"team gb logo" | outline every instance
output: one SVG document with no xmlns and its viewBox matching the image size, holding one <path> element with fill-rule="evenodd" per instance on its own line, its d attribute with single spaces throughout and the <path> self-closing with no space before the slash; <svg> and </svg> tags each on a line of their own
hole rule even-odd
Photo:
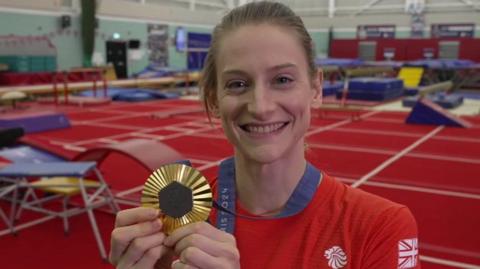
<svg viewBox="0 0 480 269">
<path fill-rule="evenodd" d="M 347 263 L 347 257 L 344 251 L 338 246 L 334 246 L 327 250 L 326 250 L 324 255 L 328 261 L 328 265 L 332 268 L 335 269 L 339 269 L 344 267 Z"/>
</svg>

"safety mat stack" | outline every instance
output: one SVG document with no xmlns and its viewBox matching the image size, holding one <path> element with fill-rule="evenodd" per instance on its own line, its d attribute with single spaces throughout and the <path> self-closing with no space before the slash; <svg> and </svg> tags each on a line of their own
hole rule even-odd
<svg viewBox="0 0 480 269">
<path fill-rule="evenodd" d="M 374 101 L 381 101 L 390 100 L 399 97 L 403 95 L 403 81 L 399 79 L 393 78 L 372 78 L 359 78 L 351 79 L 348 84 L 348 90 L 347 99 L 363 100 Z M 342 91 L 337 91 L 337 99 L 342 98 Z"/>
</svg>

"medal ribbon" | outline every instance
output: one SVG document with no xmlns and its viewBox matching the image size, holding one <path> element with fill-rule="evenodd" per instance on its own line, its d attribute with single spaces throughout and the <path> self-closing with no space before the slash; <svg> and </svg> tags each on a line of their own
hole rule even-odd
<svg viewBox="0 0 480 269">
<path fill-rule="evenodd" d="M 216 222 L 217 229 L 218 228 L 233 235 L 235 227 L 235 219 L 237 216 L 254 220 L 286 218 L 300 213 L 309 203 L 312 199 L 322 178 L 321 177 L 321 172 L 309 163 L 307 165 L 304 174 L 281 212 L 275 216 L 267 217 L 256 217 L 241 215 L 236 213 L 235 204 L 236 200 L 235 169 L 234 159 L 233 157 L 223 161 L 220 165 L 219 176 L 217 182 L 218 186 L 217 191 L 217 198 L 219 202 L 214 200 L 213 204 L 218 210 L 218 214 Z"/>
</svg>

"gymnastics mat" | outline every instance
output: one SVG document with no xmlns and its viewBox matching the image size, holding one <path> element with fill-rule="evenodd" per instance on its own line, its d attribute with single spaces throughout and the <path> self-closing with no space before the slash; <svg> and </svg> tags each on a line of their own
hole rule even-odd
<svg viewBox="0 0 480 269">
<path fill-rule="evenodd" d="M 460 118 L 450 113 L 446 110 L 426 98 L 421 98 L 416 104 L 407 118 L 405 123 L 414 124 L 442 125 L 457 127 L 467 128 L 471 127 L 471 123 Z"/>
<path fill-rule="evenodd" d="M 9 128 L 20 127 L 24 129 L 25 133 L 32 133 L 51 130 L 66 128 L 70 128 L 70 123 L 68 117 L 64 113 L 54 112 L 27 112 L 25 113 L 11 114 L 5 115 L 0 118 L 0 128 Z"/>
</svg>

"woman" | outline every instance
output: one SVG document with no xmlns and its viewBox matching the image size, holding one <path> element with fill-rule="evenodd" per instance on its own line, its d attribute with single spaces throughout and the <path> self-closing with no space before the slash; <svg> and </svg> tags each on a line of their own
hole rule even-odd
<svg viewBox="0 0 480 269">
<path fill-rule="evenodd" d="M 309 126 L 311 107 L 320 104 L 322 93 L 322 73 L 315 68 L 311 39 L 300 18 L 284 5 L 270 2 L 254 2 L 232 10 L 214 30 L 201 84 L 204 102 L 209 116 L 220 117 L 225 134 L 235 149 L 233 158 L 226 160 L 220 167 L 219 178 L 212 183 L 218 191 L 217 200 L 224 208 L 213 214 L 210 223 L 202 222 L 187 225 L 176 230 L 169 237 L 162 233 L 162 223 L 158 220 L 159 212 L 145 207 L 121 211 L 118 215 L 112 237 L 111 262 L 119 268 L 286 268 L 418 268 L 417 234 L 415 221 L 407 208 L 371 194 L 346 186 L 311 166 L 305 159 L 304 136 Z"/>
</svg>

